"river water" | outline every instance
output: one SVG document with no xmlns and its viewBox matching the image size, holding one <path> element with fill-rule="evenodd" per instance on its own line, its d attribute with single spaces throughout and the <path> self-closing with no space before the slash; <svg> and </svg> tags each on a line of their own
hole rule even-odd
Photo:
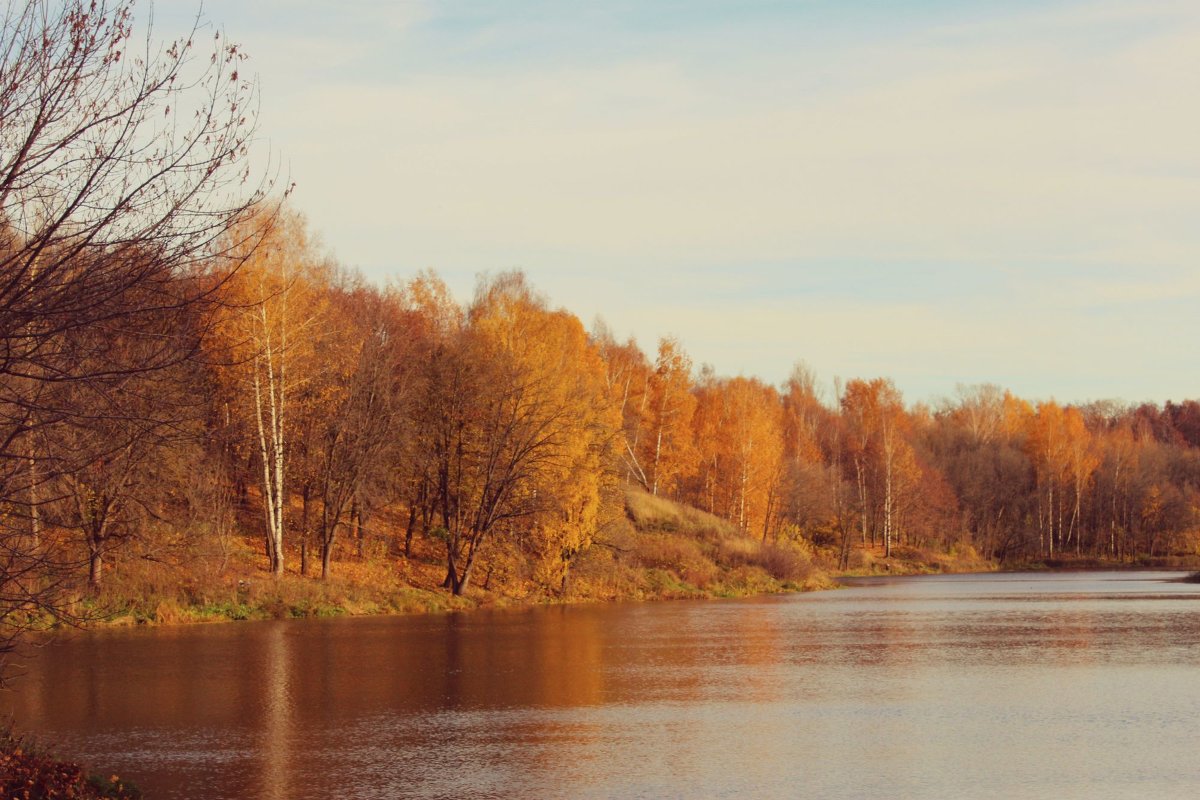
<svg viewBox="0 0 1200 800">
<path fill-rule="evenodd" d="M 166 798 L 818 798 L 1193 798 L 1200 794 L 1200 585 L 1171 582 L 1179 573 L 1003 574 L 861 580 L 840 591 L 756 599 L 545 608 L 438 616 L 270 622 L 103 632 L 74 637 L 37 651 L 15 692 L 0 697 L 0 708 L 65 755 L 135 780 L 150 800 Z"/>
</svg>

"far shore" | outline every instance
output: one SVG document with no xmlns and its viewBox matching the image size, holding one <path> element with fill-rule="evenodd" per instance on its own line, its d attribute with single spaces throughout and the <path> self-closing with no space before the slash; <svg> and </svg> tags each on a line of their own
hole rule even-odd
<svg viewBox="0 0 1200 800">
<path fill-rule="evenodd" d="M 388 599 L 379 593 L 341 578 L 320 582 L 289 573 L 278 580 L 261 571 L 257 580 L 265 588 L 276 587 L 276 593 L 264 593 L 258 603 L 180 605 L 162 602 L 154 614 L 138 613 L 128 610 L 96 618 L 82 627 L 88 630 L 204 624 L 256 620 L 440 614 L 481 610 L 516 609 L 554 606 L 655 601 L 740 598 L 819 591 L 842 588 L 841 580 L 868 577 L 903 577 L 1005 573 L 1043 573 L 1171 571 L 1189 572 L 1180 582 L 1200 582 L 1200 556 L 1191 558 L 1175 557 L 1132 562 L 1089 558 L 1056 559 L 1004 564 L 981 562 L 960 563 L 944 558 L 935 561 L 910 557 L 872 560 L 869 567 L 845 571 L 812 570 L 803 581 L 779 581 L 763 575 L 742 575 L 740 580 L 699 587 L 682 582 L 660 583 L 658 592 L 637 591 L 626 595 L 586 595 L 513 597 L 478 588 L 458 598 L 439 588 L 406 585 Z M 314 587 L 326 589 L 323 598 L 293 592 Z"/>
</svg>

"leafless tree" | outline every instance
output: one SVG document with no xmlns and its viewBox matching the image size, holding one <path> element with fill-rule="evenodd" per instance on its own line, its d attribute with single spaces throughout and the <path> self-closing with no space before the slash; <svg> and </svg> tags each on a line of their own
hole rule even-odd
<svg viewBox="0 0 1200 800">
<path fill-rule="evenodd" d="M 65 615 L 64 594 L 71 566 L 69 553 L 54 551 L 52 537 L 42 535 L 41 510 L 50 487 L 94 456 L 53 449 L 53 430 L 85 420 L 129 418 L 120 393 L 105 392 L 106 382 L 118 376 L 153 373 L 187 359 L 194 352 L 203 326 L 160 324 L 177 312 L 192 311 L 211 297 L 213 282 L 199 279 L 205 265 L 220 257 L 231 225 L 273 187 L 269 168 L 258 167 L 251 153 L 256 133 L 257 86 L 244 72 L 244 53 L 197 17 L 189 33 L 172 41 L 157 40 L 149 24 L 138 25 L 134 0 L 29 0 L 11 3 L 0 21 L 0 656 L 10 651 L 17 633 L 40 618 Z M 145 424 L 111 427 L 145 432 Z M 113 441 L 108 449 L 117 452 L 129 443 Z"/>
</svg>

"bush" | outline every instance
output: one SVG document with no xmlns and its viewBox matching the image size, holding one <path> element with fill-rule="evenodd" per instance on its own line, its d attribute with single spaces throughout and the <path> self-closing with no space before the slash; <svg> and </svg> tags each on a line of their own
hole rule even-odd
<svg viewBox="0 0 1200 800">
<path fill-rule="evenodd" d="M 10 732 L 0 731 L 0 798 L 61 798 L 75 800 L 98 800 L 103 797 L 112 800 L 141 800 L 141 791 L 115 774 L 108 777 L 90 776 L 77 764 L 60 761 L 36 750 Z"/>
<path fill-rule="evenodd" d="M 736 567 L 756 564 L 761 544 L 756 540 L 743 535 L 722 539 L 717 546 L 717 561 L 727 567 Z"/>
<path fill-rule="evenodd" d="M 803 582 L 813 570 L 812 564 L 809 556 L 799 548 L 791 544 L 779 543 L 768 543 L 760 547 L 757 564 L 776 580 L 797 583 Z"/>
</svg>

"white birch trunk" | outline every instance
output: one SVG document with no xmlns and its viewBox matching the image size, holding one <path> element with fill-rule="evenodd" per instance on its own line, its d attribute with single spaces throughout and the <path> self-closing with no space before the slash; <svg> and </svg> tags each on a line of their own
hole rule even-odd
<svg viewBox="0 0 1200 800">
<path fill-rule="evenodd" d="M 284 570 L 284 545 L 283 541 L 285 468 L 284 413 L 285 403 L 285 363 L 286 327 L 281 335 L 280 347 L 276 349 L 271 334 L 270 321 L 265 298 L 259 305 L 259 322 L 261 327 L 260 350 L 254 359 L 253 380 L 255 412 L 259 442 L 259 453 L 263 469 L 263 500 L 266 528 L 267 552 L 272 573 L 280 576 Z M 275 365 L 278 359 L 278 371 Z"/>
</svg>

